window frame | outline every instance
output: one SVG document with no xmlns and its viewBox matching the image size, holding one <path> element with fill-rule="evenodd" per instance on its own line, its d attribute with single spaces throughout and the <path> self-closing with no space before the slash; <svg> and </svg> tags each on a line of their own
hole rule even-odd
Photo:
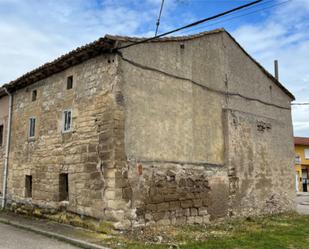
<svg viewBox="0 0 309 249">
<path fill-rule="evenodd" d="M 36 122 L 36 117 L 30 117 L 29 120 L 28 136 L 29 139 L 31 139 L 35 138 Z M 31 137 L 31 120 L 34 120 L 34 129 L 33 134 Z"/>
<path fill-rule="evenodd" d="M 304 157 L 305 159 L 309 159 L 309 148 L 305 148 L 307 149 L 304 149 Z"/>
<path fill-rule="evenodd" d="M 62 116 L 62 131 L 63 133 L 67 133 L 72 131 L 73 121 L 72 115 L 73 113 L 72 109 L 65 109 L 64 111 L 63 109 Z M 65 129 L 66 127 L 66 116 L 65 116 L 69 111 L 70 113 L 70 125 L 69 129 Z"/>
</svg>

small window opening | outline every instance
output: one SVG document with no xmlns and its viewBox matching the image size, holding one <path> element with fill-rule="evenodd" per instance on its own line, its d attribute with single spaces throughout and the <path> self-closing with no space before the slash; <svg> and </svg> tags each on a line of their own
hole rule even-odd
<svg viewBox="0 0 309 249">
<path fill-rule="evenodd" d="M 26 188 L 25 197 L 28 198 L 32 198 L 32 175 L 26 175 L 25 184 L 25 190 Z"/>
<path fill-rule="evenodd" d="M 68 175 L 67 173 L 63 173 L 59 175 L 59 201 L 69 200 L 69 188 L 68 179 Z"/>
<path fill-rule="evenodd" d="M 0 146 L 4 145 L 3 144 L 3 138 L 4 126 L 2 125 L 0 125 Z"/>
<path fill-rule="evenodd" d="M 180 48 L 183 49 L 185 48 L 185 45 L 184 44 L 180 44 Z"/>
<path fill-rule="evenodd" d="M 68 78 L 67 76 L 67 88 L 68 90 L 73 88 L 73 76 L 69 76 Z"/>
<path fill-rule="evenodd" d="M 35 136 L 35 118 L 30 118 L 29 121 L 29 137 L 32 138 Z"/>
<path fill-rule="evenodd" d="M 71 110 L 67 110 L 63 112 L 63 131 L 69 131 L 71 130 L 72 122 L 72 114 Z"/>
<path fill-rule="evenodd" d="M 32 101 L 36 101 L 37 97 L 37 90 L 33 90 L 32 93 Z"/>
</svg>

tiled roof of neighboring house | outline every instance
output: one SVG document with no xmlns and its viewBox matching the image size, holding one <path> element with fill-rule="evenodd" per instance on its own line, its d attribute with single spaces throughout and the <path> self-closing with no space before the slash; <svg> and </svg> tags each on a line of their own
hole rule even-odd
<svg viewBox="0 0 309 249">
<path fill-rule="evenodd" d="M 62 56 L 51 62 L 45 64 L 29 72 L 5 85 L 5 87 L 12 91 L 26 86 L 32 84 L 49 76 L 64 70 L 96 56 L 100 54 L 115 51 L 114 49 L 117 47 L 117 42 L 135 42 L 143 40 L 144 38 L 121 36 L 106 35 L 106 36 L 84 46 L 78 48 Z M 271 74 L 266 70 L 245 51 L 240 45 L 228 32 L 223 29 L 216 29 L 214 30 L 186 36 L 169 37 L 160 38 L 149 42 L 159 42 L 182 41 L 189 40 L 201 37 L 207 35 L 214 34 L 222 32 L 226 32 L 232 39 L 246 54 L 252 60 L 253 60 L 262 71 L 269 78 L 293 100 L 296 98 Z"/>
<path fill-rule="evenodd" d="M 307 137 L 294 137 L 294 144 L 297 145 L 308 145 L 309 147 L 309 138 Z"/>
</svg>

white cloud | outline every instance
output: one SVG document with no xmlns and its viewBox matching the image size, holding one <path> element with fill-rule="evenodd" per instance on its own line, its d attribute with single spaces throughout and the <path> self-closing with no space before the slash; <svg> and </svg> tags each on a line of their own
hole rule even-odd
<svg viewBox="0 0 309 249">
<path fill-rule="evenodd" d="M 274 13 L 263 21 L 254 25 L 244 25 L 232 32 L 235 37 L 246 49 L 251 54 L 267 68 L 271 72 L 273 72 L 273 63 L 274 59 L 279 59 L 280 75 L 280 81 L 296 96 L 297 102 L 309 102 L 309 72 L 308 68 L 309 48 L 309 34 L 307 31 L 309 27 L 309 0 L 294 0 L 277 8 Z M 300 136 L 309 136 L 309 108 L 305 106 L 295 106 L 292 108 L 293 112 L 294 134 Z"/>
</svg>

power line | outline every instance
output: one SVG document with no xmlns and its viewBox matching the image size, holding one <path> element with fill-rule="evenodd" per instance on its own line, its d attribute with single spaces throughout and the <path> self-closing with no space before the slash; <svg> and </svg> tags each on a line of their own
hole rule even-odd
<svg viewBox="0 0 309 249">
<path fill-rule="evenodd" d="M 235 15 L 235 13 L 231 13 L 225 16 L 226 17 L 233 16 L 231 17 L 233 18 L 224 19 L 220 21 L 214 23 L 210 22 L 210 24 L 204 25 L 203 24 L 200 28 L 192 29 L 187 31 L 183 31 L 179 33 L 181 34 L 192 31 L 201 29 L 206 27 L 215 25 L 215 24 L 227 21 L 235 18 L 240 17 L 247 15 L 247 14 L 235 16 L 232 15 Z M 248 7 L 248 8 L 238 11 L 237 13 L 247 12 L 249 10 L 253 8 L 255 8 L 267 5 L 274 2 L 273 0 L 268 0 L 261 2 L 253 6 Z M 262 9 L 261 9 L 260 10 L 264 10 Z M 258 11 L 255 12 L 258 12 L 259 10 Z M 254 13 L 253 11 L 252 13 Z"/>
<path fill-rule="evenodd" d="M 243 9 L 261 2 L 265 0 L 258 0 L 253 2 L 252 2 L 235 8 L 221 13 L 215 15 L 192 23 L 187 25 L 168 32 L 149 38 L 133 43 L 126 45 L 125 45 L 121 47 L 115 48 L 115 50 L 118 50 L 126 48 L 133 46 L 150 41 L 167 35 L 192 27 L 211 20 L 215 19 L 233 12 Z"/>
<path fill-rule="evenodd" d="M 205 25 L 202 26 L 194 29 L 190 29 L 190 30 L 184 32 L 180 32 L 180 34 L 184 34 L 185 33 L 194 31 L 202 29 L 208 27 L 216 25 L 220 23 L 222 23 L 235 19 L 239 18 L 259 12 L 264 10 L 273 8 L 277 6 L 285 4 L 291 1 L 292 0 L 289 0 L 279 3 L 268 6 L 254 11 L 252 11 L 248 13 L 241 15 L 234 16 L 230 18 L 226 19 L 220 21 Z M 269 0 L 268 3 L 270 2 L 273 0 Z M 265 3 L 267 4 L 267 2 L 266 1 Z M 263 6 L 262 5 L 258 5 L 261 6 Z M 266 4 L 262 4 L 264 5 Z"/>
<path fill-rule="evenodd" d="M 291 103 L 292 106 L 296 106 L 309 105 L 309 102 L 306 102 L 302 103 Z"/>
<path fill-rule="evenodd" d="M 155 36 L 157 36 L 158 31 L 160 23 L 162 13 L 164 2 L 164 0 L 162 0 L 159 14 L 156 24 L 156 27 Z"/>
<path fill-rule="evenodd" d="M 256 7 L 259 6 L 265 5 L 271 2 L 274 2 L 274 0 L 263 0 L 265 1 L 255 4 L 257 5 L 250 6 L 245 9 L 239 10 L 238 13 L 244 12 L 248 10 Z M 230 13 L 225 16 L 228 16 L 232 15 L 235 13 Z"/>
</svg>

